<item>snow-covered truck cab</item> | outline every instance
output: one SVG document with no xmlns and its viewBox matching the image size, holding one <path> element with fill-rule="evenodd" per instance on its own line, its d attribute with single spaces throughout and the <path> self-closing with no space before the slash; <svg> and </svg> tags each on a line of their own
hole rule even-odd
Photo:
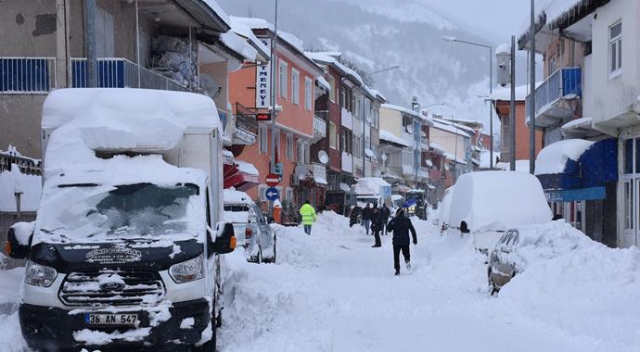
<svg viewBox="0 0 640 352">
<path fill-rule="evenodd" d="M 43 194 L 32 234 L 14 232 L 12 254 L 28 258 L 19 312 L 22 333 L 30 348 L 49 350 L 105 345 L 187 345 L 213 351 L 215 347 L 215 329 L 220 320 L 221 254 L 231 252 L 236 245 L 232 225 L 219 222 L 222 214 L 222 146 L 216 107 L 210 98 L 196 94 L 145 90 L 113 89 L 65 89 L 52 92 L 45 102 L 42 122 L 45 154 Z"/>
</svg>

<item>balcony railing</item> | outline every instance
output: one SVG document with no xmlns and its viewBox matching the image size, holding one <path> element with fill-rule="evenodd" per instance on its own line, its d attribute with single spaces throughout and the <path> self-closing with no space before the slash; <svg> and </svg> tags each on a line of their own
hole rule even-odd
<svg viewBox="0 0 640 352">
<path fill-rule="evenodd" d="M 315 115 L 313 121 L 314 135 L 314 139 L 321 139 L 326 137 L 327 131 L 327 125 L 326 121 L 316 116 Z"/>
<path fill-rule="evenodd" d="M 341 163 L 342 171 L 348 172 L 349 173 L 353 173 L 353 155 L 349 153 L 343 152 L 342 151 L 341 159 Z"/>
<path fill-rule="evenodd" d="M 325 181 L 326 183 L 327 177 L 326 166 L 322 164 L 314 163 L 310 163 L 309 165 L 308 163 L 308 168 L 311 173 L 316 180 L 321 179 Z"/>
<path fill-rule="evenodd" d="M 352 113 L 343 107 L 341 110 L 341 121 L 342 127 L 348 128 L 349 130 L 353 130 L 353 120 L 354 118 Z"/>
<path fill-rule="evenodd" d="M 55 58 L 39 57 L 0 57 L 0 94 L 46 94 L 54 88 L 56 88 L 56 62 Z"/>
<path fill-rule="evenodd" d="M 564 68 L 556 71 L 550 76 L 536 89 L 534 94 L 535 100 L 535 112 L 536 124 L 543 127 L 555 124 L 557 121 L 566 117 L 573 113 L 573 109 L 560 106 L 559 102 L 563 100 L 582 96 L 581 68 Z M 530 105 L 532 95 L 530 93 L 526 100 L 527 121 L 530 119 L 528 106 Z"/>
<path fill-rule="evenodd" d="M 140 67 L 136 64 L 126 59 L 120 58 L 105 58 L 97 60 L 96 74 L 97 76 L 97 86 L 103 88 L 138 88 L 179 91 L 190 91 L 190 89 L 171 79 L 153 71 Z M 88 86 L 87 81 L 87 62 L 86 58 L 72 58 L 69 75 L 72 88 L 83 88 Z"/>
</svg>

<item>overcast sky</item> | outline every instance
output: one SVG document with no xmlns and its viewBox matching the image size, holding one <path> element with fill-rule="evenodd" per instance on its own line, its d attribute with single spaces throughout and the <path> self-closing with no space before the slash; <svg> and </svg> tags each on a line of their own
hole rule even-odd
<svg viewBox="0 0 640 352">
<path fill-rule="evenodd" d="M 519 32 L 522 25 L 529 15 L 530 0 L 422 0 L 435 10 L 441 12 L 452 20 L 458 20 L 463 21 L 469 26 L 488 32 L 493 38 L 487 38 L 496 41 L 504 42 L 508 41 L 511 35 L 519 36 Z"/>
</svg>

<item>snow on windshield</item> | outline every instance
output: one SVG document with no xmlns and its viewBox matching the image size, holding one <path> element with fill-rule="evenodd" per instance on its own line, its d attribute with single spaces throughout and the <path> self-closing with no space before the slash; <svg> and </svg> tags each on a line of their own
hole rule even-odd
<svg viewBox="0 0 640 352">
<path fill-rule="evenodd" d="M 198 231 L 195 227 L 196 222 L 188 221 L 193 218 L 193 213 L 200 211 L 197 200 L 198 188 L 193 185 L 165 187 L 144 183 L 130 185 L 112 186 L 78 185 L 62 186 L 43 203 L 39 212 L 40 216 L 38 226 L 41 240 L 50 243 L 63 242 L 100 242 L 127 239 L 135 239 L 158 240 L 163 239 L 184 240 L 196 237 Z"/>
</svg>

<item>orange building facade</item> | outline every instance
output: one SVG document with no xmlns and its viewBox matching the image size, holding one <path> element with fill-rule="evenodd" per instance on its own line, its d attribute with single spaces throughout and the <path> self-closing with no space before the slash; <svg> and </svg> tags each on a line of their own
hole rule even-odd
<svg viewBox="0 0 640 352">
<path fill-rule="evenodd" d="M 525 101 L 516 101 L 516 139 L 515 152 L 516 160 L 529 160 L 530 144 L 530 129 L 525 120 Z M 500 157 L 501 161 L 509 163 L 511 156 L 511 129 L 509 116 L 510 114 L 510 101 L 500 100 L 495 100 L 494 105 L 497 113 L 500 119 L 501 125 L 501 153 Z M 536 141 L 535 144 L 536 157 L 542 148 L 543 136 L 543 131 L 536 129 L 535 136 Z"/>
</svg>

